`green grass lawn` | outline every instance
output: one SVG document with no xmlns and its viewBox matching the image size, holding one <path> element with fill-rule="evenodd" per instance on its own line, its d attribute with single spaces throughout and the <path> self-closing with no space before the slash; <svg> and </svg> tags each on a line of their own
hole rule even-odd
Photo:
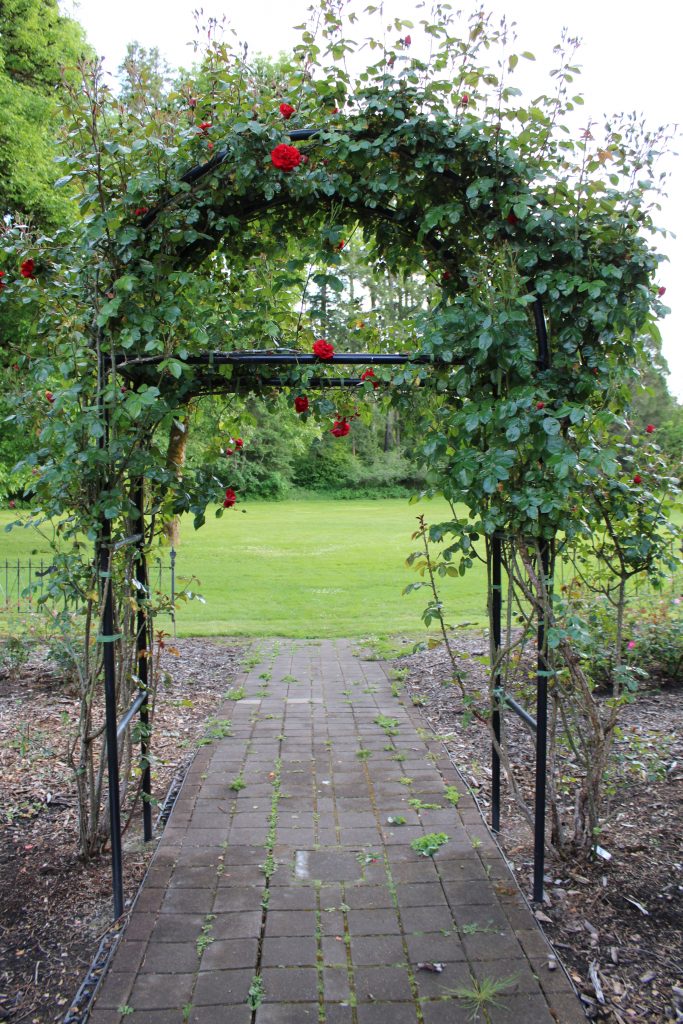
<svg viewBox="0 0 683 1024">
<path fill-rule="evenodd" d="M 427 601 L 427 590 L 402 596 L 403 587 L 419 578 L 404 562 L 416 544 L 410 539 L 421 511 L 431 523 L 450 517 L 447 505 L 442 500 L 411 505 L 405 500 L 347 501 L 317 500 L 245 503 L 246 512 L 228 511 L 220 521 L 210 515 L 204 528 L 194 532 L 190 520 L 183 523 L 182 542 L 178 549 L 176 569 L 181 586 L 187 576 L 198 578 L 191 587 L 203 596 L 205 604 L 195 600 L 178 606 L 177 625 L 179 635 L 236 635 L 302 637 L 362 636 L 391 633 L 425 634 L 420 615 Z M 448 578 L 441 582 L 449 623 L 485 621 L 485 572 L 479 565 L 464 578 Z M 0 532 L 0 571 L 6 560 L 38 558 L 49 553 L 48 545 L 29 531 Z M 15 516 L 8 512 L 0 512 L 0 531 Z M 168 561 L 167 548 L 160 553 Z"/>
</svg>

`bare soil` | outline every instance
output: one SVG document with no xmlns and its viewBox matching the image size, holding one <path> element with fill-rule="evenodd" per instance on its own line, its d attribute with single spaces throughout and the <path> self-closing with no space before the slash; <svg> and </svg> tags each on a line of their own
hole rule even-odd
<svg viewBox="0 0 683 1024">
<path fill-rule="evenodd" d="M 566 861 L 548 853 L 545 903 L 539 919 L 571 974 L 591 1018 L 615 1024 L 683 1021 L 683 978 L 681 809 L 683 802 L 683 691 L 663 684 L 659 690 L 644 691 L 623 713 L 625 739 L 619 743 L 620 765 L 608 818 L 600 842 L 612 857 L 609 861 Z M 65 753 L 77 714 L 76 700 L 62 689 L 54 667 L 35 657 L 18 671 L 0 680 L 0 1021 L 46 1024 L 62 1020 L 92 962 L 102 936 L 110 928 L 112 912 L 109 857 L 84 865 L 76 859 L 76 803 Z M 155 730 L 155 793 L 161 799 L 183 763 L 188 761 L 241 663 L 243 650 L 229 641 L 195 639 L 178 641 L 179 656 L 167 655 L 166 664 L 172 677 L 159 702 Z M 441 735 L 486 815 L 490 812 L 490 746 L 484 730 L 475 724 L 462 728 L 462 707 L 451 684 L 451 666 L 441 647 L 394 662 L 405 682 L 407 697 L 420 707 L 431 730 Z M 500 841 L 525 893 L 531 890 L 532 844 L 528 826 L 504 789 Z M 151 856 L 135 823 L 125 837 L 125 881 L 127 902 L 133 899 Z M 510 744 L 528 797 L 533 785 L 533 743 L 525 727 L 510 715 Z M 456 640 L 467 670 L 488 647 L 481 634 L 460 634 Z"/>
</svg>

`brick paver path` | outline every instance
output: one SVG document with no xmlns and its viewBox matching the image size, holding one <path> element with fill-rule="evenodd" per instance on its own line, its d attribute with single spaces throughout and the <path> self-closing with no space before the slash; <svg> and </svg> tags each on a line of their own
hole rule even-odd
<svg viewBox="0 0 683 1024">
<path fill-rule="evenodd" d="M 348 641 L 270 641 L 258 645 L 259 661 L 233 686 L 244 685 L 244 699 L 226 701 L 217 713 L 216 738 L 197 753 L 91 1016 L 90 1024 L 307 1024 L 466 1024 L 473 1008 L 454 992 L 508 978 L 506 985 L 475 1019 L 493 1024 L 575 1024 L 586 1019 L 561 970 L 548 969 L 548 947 L 474 805 L 440 745 L 421 730 L 418 714 L 406 705 L 380 663 L 360 660 Z M 410 842 L 430 832 L 450 836 L 433 858 L 412 851 Z M 456 808 L 447 801 L 446 786 L 455 786 L 461 795 Z M 424 965 L 443 965 L 438 973 Z"/>
</svg>

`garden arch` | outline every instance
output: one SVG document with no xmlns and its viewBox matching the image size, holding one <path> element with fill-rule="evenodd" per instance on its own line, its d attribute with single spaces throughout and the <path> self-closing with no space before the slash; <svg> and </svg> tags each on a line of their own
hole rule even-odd
<svg viewBox="0 0 683 1024">
<path fill-rule="evenodd" d="M 420 341 L 413 353 L 338 353 L 326 365 L 402 365 L 425 375 L 428 369 L 447 377 L 457 365 L 464 370 L 453 393 L 461 409 L 469 402 L 473 361 L 494 405 L 504 399 L 498 383 L 525 365 L 526 393 L 536 385 L 558 403 L 548 437 L 561 433 L 561 402 L 587 401 L 599 370 L 605 333 L 627 358 L 630 345 L 616 339 L 649 309 L 646 248 L 635 231 L 609 230 L 609 209 L 600 223 L 578 225 L 553 208 L 546 192 L 533 190 L 534 170 L 498 138 L 494 143 L 472 123 L 445 124 L 420 113 L 415 97 L 402 88 L 391 109 L 379 109 L 379 94 L 370 91 L 358 98 L 360 112 L 322 128 L 288 132 L 288 142 L 268 151 L 274 139 L 257 120 L 230 134 L 218 154 L 183 173 L 149 209 L 144 206 L 120 233 L 118 277 L 108 284 L 112 298 L 101 329 L 113 343 L 99 346 L 99 376 L 114 386 L 102 392 L 103 450 L 110 430 L 117 377 L 125 377 L 134 392 L 162 374 L 161 396 L 175 409 L 197 394 L 290 387 L 358 386 L 359 377 L 326 377 L 320 360 L 300 350 L 212 351 L 183 355 L 147 353 L 143 313 L 146 296 L 162 289 L 163 279 L 195 270 L 222 244 L 239 250 L 243 227 L 264 216 L 271 226 L 271 247 L 305 221 L 320 233 L 322 254 L 333 260 L 341 225 L 356 219 L 373 234 L 387 264 L 425 270 L 425 259 L 438 266 L 443 297 L 436 310 L 422 320 Z M 97 543 L 104 595 L 101 637 L 104 649 L 114 900 L 117 917 L 122 908 L 117 736 L 138 710 L 145 722 L 148 639 L 144 600 L 139 602 L 138 639 L 140 694 L 117 726 L 112 585 L 113 540 L 110 521 L 103 518 Z M 545 752 L 547 689 L 544 621 L 538 623 L 537 704 L 535 726 L 537 741 L 534 898 L 542 900 L 545 821 Z M 502 537 L 506 527 L 502 504 L 484 524 L 491 547 L 493 572 L 490 593 L 496 646 L 500 646 Z M 140 478 L 130 483 L 143 528 L 138 536 L 137 587 L 144 594 L 147 582 L 144 554 L 144 488 Z M 552 539 L 561 519 L 547 515 L 537 528 L 544 577 L 548 579 Z M 583 267 L 627 261 L 618 279 L 592 290 Z M 542 298 L 549 295 L 560 360 L 553 376 Z M 499 741 L 502 701 L 520 711 L 497 687 L 492 714 L 493 733 Z M 494 830 L 499 828 L 500 762 L 494 745 Z M 527 518 L 516 516 L 515 529 L 539 520 L 539 506 Z M 145 802 L 145 835 L 151 834 L 150 806 Z M 493 495 L 489 476 L 482 483 L 484 494 Z M 255 237 L 247 235 L 242 252 L 255 245 Z M 545 471 L 541 455 L 535 460 L 541 477 Z M 640 260 L 624 255 L 639 249 Z M 139 324 L 132 343 L 131 324 Z M 148 765 L 144 788 L 149 793 Z"/>
</svg>

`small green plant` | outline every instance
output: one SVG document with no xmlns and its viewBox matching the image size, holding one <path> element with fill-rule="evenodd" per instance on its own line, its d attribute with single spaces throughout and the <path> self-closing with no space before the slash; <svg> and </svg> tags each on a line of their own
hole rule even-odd
<svg viewBox="0 0 683 1024">
<path fill-rule="evenodd" d="M 232 688 L 225 694 L 225 698 L 236 702 L 242 700 L 246 695 L 246 688 L 242 685 L 236 688 Z"/>
<path fill-rule="evenodd" d="M 489 1006 L 504 1006 L 496 997 L 517 983 L 517 975 L 512 975 L 507 977 L 496 979 L 487 976 L 483 978 L 481 982 L 471 976 L 471 987 L 461 986 L 447 992 L 464 1002 L 470 1012 L 470 1020 L 476 1020 L 482 1010 Z"/>
<path fill-rule="evenodd" d="M 257 1010 L 262 1004 L 265 994 L 263 979 L 260 975 L 255 975 L 252 979 L 248 992 L 246 1001 L 249 1008 L 253 1011 Z"/>
<path fill-rule="evenodd" d="M 403 753 L 399 751 L 392 757 L 392 761 L 393 760 L 400 763 L 406 760 L 406 755 Z"/>
<path fill-rule="evenodd" d="M 363 761 L 367 761 L 372 755 L 372 751 L 367 748 L 361 747 L 356 753 L 356 759 Z"/>
<path fill-rule="evenodd" d="M 399 778 L 399 784 L 403 785 L 408 787 L 412 785 L 413 781 L 413 777 L 403 776 Z"/>
<path fill-rule="evenodd" d="M 399 815 L 393 816 L 388 816 L 386 820 L 389 825 L 397 826 L 404 825 L 406 821 L 405 817 Z"/>
<path fill-rule="evenodd" d="M 428 702 L 427 696 L 418 692 L 412 693 L 410 698 L 412 704 L 417 707 L 426 706 Z"/>
<path fill-rule="evenodd" d="M 357 854 L 356 858 L 361 866 L 366 866 L 372 863 L 376 863 L 379 859 L 379 855 L 373 851 L 361 851 Z"/>
<path fill-rule="evenodd" d="M 457 807 L 461 798 L 461 794 L 456 786 L 450 785 L 445 787 L 445 798 L 450 805 Z"/>
<path fill-rule="evenodd" d="M 197 956 L 200 958 L 211 943 L 215 940 L 211 933 L 213 929 L 213 922 L 215 919 L 215 915 L 209 913 L 205 918 L 199 935 L 196 941 L 196 948 Z"/>
<path fill-rule="evenodd" d="M 205 734 L 198 742 L 198 746 L 203 746 L 208 745 L 216 740 L 225 738 L 231 735 L 231 721 L 227 719 L 212 718 L 207 721 Z"/>
<path fill-rule="evenodd" d="M 182 1009 L 182 1020 L 183 1024 L 189 1024 L 190 1018 L 192 1011 L 193 1007 L 191 1003 L 184 1005 Z"/>
<path fill-rule="evenodd" d="M 300 682 L 297 678 L 290 674 L 287 674 L 282 677 L 282 682 L 291 684 Z"/>
<path fill-rule="evenodd" d="M 266 681 L 270 681 L 272 678 L 272 672 L 268 671 L 263 672 L 259 674 L 259 679 L 265 680 Z"/>
<path fill-rule="evenodd" d="M 423 856 L 433 857 L 440 847 L 449 842 L 450 837 L 444 833 L 430 833 L 416 839 L 411 842 L 411 848 L 416 852 Z"/>
<path fill-rule="evenodd" d="M 229 784 L 229 788 L 235 792 L 239 792 L 245 788 L 246 788 L 246 783 L 242 775 L 240 774 Z"/>
<path fill-rule="evenodd" d="M 399 729 L 399 720 L 380 714 L 374 718 L 374 724 L 377 724 L 385 733 L 389 737 L 398 735 Z"/>
<path fill-rule="evenodd" d="M 118 1007 L 117 1011 L 120 1015 L 125 1016 L 133 1014 L 135 1012 L 133 1007 L 127 1004 L 125 1004 Z"/>
<path fill-rule="evenodd" d="M 471 841 L 471 845 L 474 850 L 481 848 L 482 844 L 482 840 L 478 837 L 472 837 Z"/>
<path fill-rule="evenodd" d="M 412 798 L 408 800 L 408 805 L 413 809 L 417 811 L 426 810 L 439 810 L 443 809 L 440 804 L 424 802 L 419 798 Z"/>
</svg>

